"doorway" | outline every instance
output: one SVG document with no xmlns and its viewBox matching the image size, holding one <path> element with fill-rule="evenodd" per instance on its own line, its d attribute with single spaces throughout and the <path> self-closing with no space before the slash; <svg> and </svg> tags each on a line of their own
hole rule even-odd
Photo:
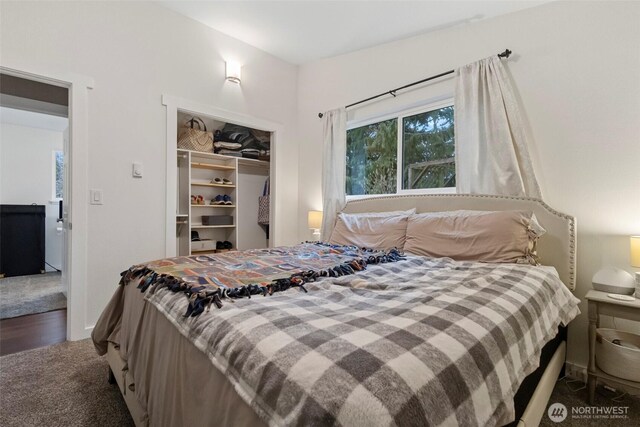
<svg viewBox="0 0 640 427">
<path fill-rule="evenodd" d="M 69 168 L 69 88 L 8 74 L 0 73 L 0 313 L 0 354 L 6 354 L 61 342 L 67 339 L 68 255 L 64 213 L 68 212 Z"/>
</svg>

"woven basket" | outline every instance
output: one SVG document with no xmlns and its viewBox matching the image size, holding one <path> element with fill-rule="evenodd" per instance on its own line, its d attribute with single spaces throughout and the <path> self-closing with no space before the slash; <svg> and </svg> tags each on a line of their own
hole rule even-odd
<svg viewBox="0 0 640 427">
<path fill-rule="evenodd" d="M 621 331 L 613 329 L 600 328 L 596 330 L 596 343 L 595 347 L 596 363 L 601 370 L 613 376 L 633 381 L 640 382 L 640 335 Z"/>
</svg>

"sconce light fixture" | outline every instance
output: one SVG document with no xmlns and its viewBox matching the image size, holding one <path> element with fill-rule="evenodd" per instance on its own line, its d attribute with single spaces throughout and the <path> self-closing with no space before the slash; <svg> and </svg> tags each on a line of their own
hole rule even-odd
<svg viewBox="0 0 640 427">
<path fill-rule="evenodd" d="M 234 83 L 240 84 L 241 80 L 241 66 L 238 62 L 232 61 L 226 61 L 226 80 L 230 81 Z"/>
</svg>

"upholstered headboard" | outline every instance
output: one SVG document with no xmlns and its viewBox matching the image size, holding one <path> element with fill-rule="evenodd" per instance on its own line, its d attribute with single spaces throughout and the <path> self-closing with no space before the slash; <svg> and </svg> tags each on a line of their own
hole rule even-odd
<svg viewBox="0 0 640 427">
<path fill-rule="evenodd" d="M 541 264 L 555 267 L 561 279 L 569 289 L 574 290 L 576 277 L 576 221 L 574 217 L 556 211 L 539 199 L 504 196 L 474 195 L 464 194 L 435 194 L 433 195 L 402 195 L 365 198 L 349 201 L 343 211 L 347 213 L 378 212 L 401 210 L 416 208 L 417 213 L 462 210 L 482 210 L 489 211 L 516 210 L 533 211 L 540 223 L 547 231 L 538 242 L 538 253 Z"/>
</svg>

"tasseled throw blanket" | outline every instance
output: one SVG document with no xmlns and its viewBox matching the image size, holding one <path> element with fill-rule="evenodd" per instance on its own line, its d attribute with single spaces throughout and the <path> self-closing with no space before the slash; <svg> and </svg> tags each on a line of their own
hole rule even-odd
<svg viewBox="0 0 640 427">
<path fill-rule="evenodd" d="M 366 268 L 367 264 L 375 264 L 399 261 L 405 257 L 397 250 L 378 251 L 350 246 L 339 246 L 322 243 L 306 243 L 294 246 L 230 252 L 204 256 L 184 256 L 153 261 L 147 264 L 134 266 L 121 273 L 121 286 L 135 280 L 142 293 L 148 291 L 152 294 L 165 287 L 174 292 L 183 292 L 189 299 L 189 305 L 184 317 L 199 315 L 210 308 L 211 304 L 222 307 L 222 298 L 249 298 L 253 295 L 266 296 L 295 287 L 307 292 L 303 284 L 314 281 L 320 277 L 336 277 L 353 274 Z"/>
</svg>

